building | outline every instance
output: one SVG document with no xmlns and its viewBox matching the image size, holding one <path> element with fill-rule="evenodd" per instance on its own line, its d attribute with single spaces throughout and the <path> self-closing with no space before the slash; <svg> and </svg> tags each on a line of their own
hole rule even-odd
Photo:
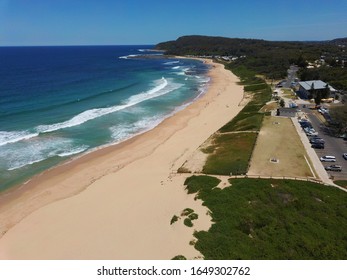
<svg viewBox="0 0 347 280">
<path fill-rule="evenodd" d="M 298 92 L 301 98 L 306 99 L 310 99 L 315 98 L 318 93 L 321 92 L 323 97 L 324 95 L 328 98 L 330 97 L 334 97 L 335 95 L 336 90 L 332 87 L 326 83 L 320 80 L 313 80 L 309 81 L 302 81 L 298 83 L 299 85 L 299 90 Z M 328 88 L 327 87 L 329 88 L 330 94 L 329 96 L 326 96 Z"/>
</svg>

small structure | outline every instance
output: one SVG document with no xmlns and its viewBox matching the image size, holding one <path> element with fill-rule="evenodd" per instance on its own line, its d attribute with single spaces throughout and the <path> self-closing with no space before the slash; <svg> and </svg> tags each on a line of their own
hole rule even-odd
<svg viewBox="0 0 347 280">
<path fill-rule="evenodd" d="M 326 83 L 320 80 L 312 80 L 308 81 L 302 81 L 298 83 L 299 85 L 299 91 L 298 91 L 302 99 L 310 99 L 315 98 L 318 93 L 321 92 L 322 96 L 326 96 L 328 90 L 328 94 L 327 97 L 335 96 L 336 90 L 332 87 Z"/>
</svg>

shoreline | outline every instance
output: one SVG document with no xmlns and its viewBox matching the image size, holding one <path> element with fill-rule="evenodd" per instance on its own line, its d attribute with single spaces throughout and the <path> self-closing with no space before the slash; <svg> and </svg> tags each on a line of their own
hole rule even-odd
<svg viewBox="0 0 347 280">
<path fill-rule="evenodd" d="M 242 108 L 239 104 L 243 97 L 243 86 L 237 85 L 238 78 L 222 65 L 208 61 L 211 66 L 208 76 L 212 79 L 205 94 L 152 129 L 116 145 L 107 146 L 78 157 L 33 177 L 29 182 L 13 190 L 6 191 L 0 195 L 0 258 L 7 259 L 152 259 L 171 258 L 178 254 L 187 254 L 188 258 L 198 257 L 199 253 L 188 242 L 193 239 L 193 230 L 208 230 L 211 223 L 205 207 L 191 195 L 187 195 L 183 187 L 185 175 L 175 174 L 177 170 L 185 161 L 208 137 L 236 115 Z M 170 218 L 185 208 L 193 208 L 200 216 L 194 228 L 188 228 L 181 222 L 170 226 Z M 159 238 L 161 246 L 150 251 L 148 247 L 144 252 L 135 249 L 157 243 Z M 143 245 L 137 241 L 141 236 L 141 232 L 150 233 Z M 89 242 L 101 237 L 109 242 L 102 244 Z M 108 223 L 116 219 L 123 230 L 116 225 Z M 71 245 L 70 249 L 63 246 L 66 242 Z M 153 222 L 145 213 L 155 217 Z M 128 210 L 125 215 L 120 214 L 124 209 Z M 29 248 L 46 248 L 38 251 Z M 25 248 L 20 244 L 32 244 Z M 91 223 L 95 226 L 89 229 Z"/>
</svg>

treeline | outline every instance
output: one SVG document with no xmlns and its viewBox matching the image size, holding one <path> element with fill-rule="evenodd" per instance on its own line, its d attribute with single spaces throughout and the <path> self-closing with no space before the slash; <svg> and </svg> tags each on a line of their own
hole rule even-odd
<svg viewBox="0 0 347 280">
<path fill-rule="evenodd" d="M 184 55 L 207 56 L 225 56 L 238 58 L 233 62 L 237 65 L 242 65 L 253 71 L 264 75 L 269 78 L 277 79 L 284 78 L 290 65 L 295 64 L 303 68 L 307 66 L 307 61 L 311 62 L 320 59 L 323 55 L 327 61 L 336 61 L 343 53 L 343 48 L 334 41 L 314 42 L 285 42 L 271 41 L 252 39 L 244 39 L 206 36 L 183 36 L 174 41 L 161 43 L 156 46 L 157 49 L 165 50 L 167 55 Z M 342 69 L 337 64 L 335 69 Z"/>
<path fill-rule="evenodd" d="M 299 74 L 301 80 L 322 80 L 327 82 L 336 89 L 343 90 L 347 91 L 347 65 L 346 63 L 346 68 L 336 67 L 327 66 L 323 66 L 318 68 L 308 69 L 302 69 Z"/>
</svg>

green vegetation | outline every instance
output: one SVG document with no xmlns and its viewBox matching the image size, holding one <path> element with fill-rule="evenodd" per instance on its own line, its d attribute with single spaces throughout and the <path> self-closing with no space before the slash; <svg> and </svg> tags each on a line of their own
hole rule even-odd
<svg viewBox="0 0 347 280">
<path fill-rule="evenodd" d="M 194 212 L 194 210 L 190 208 L 186 208 L 181 212 L 180 216 L 182 217 L 186 217 L 183 222 L 185 226 L 192 227 L 193 225 L 192 221 L 198 219 L 198 214 Z M 171 225 L 176 222 L 181 218 L 176 215 L 174 215 L 171 220 L 170 222 L 170 226 Z"/>
<path fill-rule="evenodd" d="M 185 218 L 184 221 L 184 225 L 189 226 L 187 227 L 192 227 L 193 225 L 193 224 L 190 218 Z"/>
<path fill-rule="evenodd" d="M 266 84 L 266 82 L 260 78 L 255 76 L 255 72 L 247 69 L 243 66 L 237 66 L 230 64 L 225 67 L 231 71 L 240 78 L 242 84 L 245 86 L 244 89 L 247 93 L 251 95 L 251 99 L 238 115 L 220 129 L 219 132 L 223 133 L 227 132 L 238 131 L 259 131 L 261 126 L 262 121 L 264 114 L 260 112 L 261 108 L 265 105 L 265 103 L 271 99 L 271 94 L 272 94 L 270 86 Z"/>
<path fill-rule="evenodd" d="M 322 80 L 327 82 L 332 86 L 337 89 L 343 90 L 347 90 L 347 72 L 346 68 L 336 67 L 331 67 L 330 64 L 328 68 L 328 66 L 323 66 L 318 68 L 308 69 L 302 69 L 299 74 L 301 80 Z"/>
<path fill-rule="evenodd" d="M 330 107 L 330 114 L 334 122 L 330 124 L 331 131 L 332 133 L 337 135 L 337 136 L 347 133 L 347 103 L 346 103 L 342 106 Z"/>
<path fill-rule="evenodd" d="M 194 220 L 198 219 L 198 214 L 194 213 L 193 213 L 188 216 L 190 220 Z"/>
<path fill-rule="evenodd" d="M 203 169 L 203 173 L 208 174 L 226 175 L 235 174 L 246 174 L 248 169 L 248 165 L 257 137 L 257 133 L 242 132 L 238 133 L 226 134 L 215 135 L 213 143 L 210 147 L 214 151 L 210 153 Z"/>
<path fill-rule="evenodd" d="M 203 170 L 204 173 L 209 174 L 228 175 L 233 174 L 247 174 L 249 163 L 257 137 L 257 133 L 260 129 L 263 121 L 264 113 L 260 110 L 271 97 L 271 90 L 264 80 L 256 76 L 254 72 L 242 66 L 234 67 L 231 63 L 225 67 L 240 77 L 241 82 L 245 87 L 247 94 L 251 95 L 251 99 L 238 115 L 220 129 L 212 138 L 211 145 L 206 147 L 202 151 L 209 154 Z"/>
<path fill-rule="evenodd" d="M 176 222 L 178 221 L 179 217 L 175 215 L 174 215 L 171 220 L 170 222 L 170 226 L 171 225 Z"/>
<path fill-rule="evenodd" d="M 192 227 L 193 225 L 192 221 L 198 219 L 198 214 L 194 213 L 194 210 L 189 208 L 187 208 L 182 211 L 181 216 L 186 216 L 188 217 L 184 219 L 184 225 L 189 226 L 187 227 Z"/>
<path fill-rule="evenodd" d="M 181 216 L 189 216 L 192 212 L 193 214 L 194 210 L 190 208 L 186 208 L 182 211 Z"/>
<path fill-rule="evenodd" d="M 285 102 L 284 99 L 281 98 L 279 104 L 282 108 L 285 106 Z"/>
<path fill-rule="evenodd" d="M 174 41 L 165 42 L 157 45 L 156 49 L 165 49 L 167 54 L 176 55 L 216 56 L 231 56 L 237 58 L 233 63 L 236 66 L 244 66 L 248 69 L 272 79 L 277 79 L 284 78 L 290 65 L 295 64 L 302 68 L 306 67 L 309 62 L 313 62 L 324 56 L 326 62 L 340 74 L 347 71 L 341 69 L 341 65 L 344 55 L 344 47 L 339 46 L 347 43 L 345 39 L 320 42 L 280 42 L 260 40 L 231 38 L 204 36 L 183 36 Z M 333 84 L 336 79 L 332 76 L 333 80 L 326 79 L 326 81 Z M 340 82 L 345 83 L 346 79 L 339 79 L 335 82 Z"/>
<path fill-rule="evenodd" d="M 176 256 L 170 260 L 186 260 L 188 259 L 184 256 L 182 255 L 178 255 Z"/>
<path fill-rule="evenodd" d="M 218 184 L 222 181 L 217 178 L 209 176 L 196 176 L 194 175 L 188 178 L 187 178 L 184 184 L 188 193 L 188 194 L 197 193 L 199 194 L 202 191 L 209 191 L 218 185 Z"/>
<path fill-rule="evenodd" d="M 304 181 L 253 179 L 230 179 L 231 186 L 223 189 L 215 188 L 217 181 L 212 185 L 213 178 L 193 176 L 186 180 L 185 184 L 190 191 L 195 190 L 204 202 L 203 204 L 211 210 L 212 219 L 214 223 L 208 232 L 201 231 L 194 234 L 198 240 L 194 247 L 201 252 L 206 259 L 347 259 L 346 221 L 347 217 L 347 194 L 335 188 Z"/>
<path fill-rule="evenodd" d="M 334 182 L 335 184 L 345 188 L 347 188 L 347 180 L 335 180 Z"/>
</svg>

